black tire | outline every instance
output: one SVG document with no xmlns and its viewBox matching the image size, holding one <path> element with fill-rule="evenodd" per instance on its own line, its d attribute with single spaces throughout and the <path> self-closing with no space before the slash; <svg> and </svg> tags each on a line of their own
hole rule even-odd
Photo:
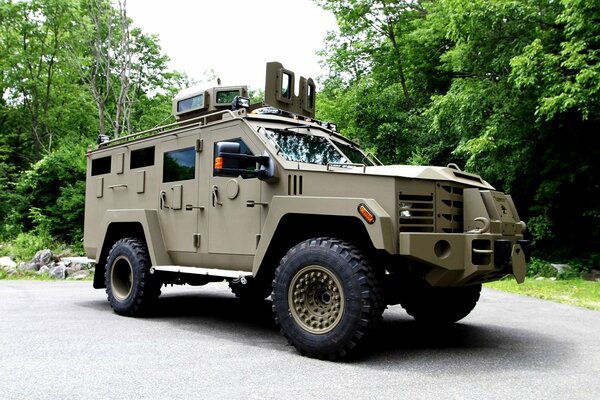
<svg viewBox="0 0 600 400">
<path fill-rule="evenodd" d="M 367 259 L 356 247 L 344 241 L 330 238 L 314 238 L 302 242 L 291 248 L 281 261 L 275 273 L 272 296 L 275 320 L 283 334 L 293 346 L 303 354 L 312 357 L 330 359 L 338 359 L 346 356 L 365 340 L 381 319 L 385 307 L 381 290 L 375 274 Z"/>
<path fill-rule="evenodd" d="M 250 277 L 246 278 L 246 283 L 243 283 L 239 280 L 235 280 L 229 281 L 229 287 L 234 295 L 242 300 L 253 301 L 261 301 L 270 296 L 272 289 L 271 282 L 266 282 L 263 280 Z"/>
<path fill-rule="evenodd" d="M 401 303 L 402 307 L 418 322 L 428 324 L 448 324 L 456 322 L 467 316 L 474 308 L 479 300 L 482 284 L 460 287 L 433 287 L 424 282 L 422 282 L 406 290 Z"/>
<path fill-rule="evenodd" d="M 105 270 L 105 277 L 106 291 L 110 305 L 117 314 L 129 316 L 137 316 L 146 312 L 149 306 L 160 294 L 161 283 L 150 273 L 151 261 L 146 246 L 139 238 L 125 238 L 119 240 L 114 244 L 109 253 Z"/>
</svg>

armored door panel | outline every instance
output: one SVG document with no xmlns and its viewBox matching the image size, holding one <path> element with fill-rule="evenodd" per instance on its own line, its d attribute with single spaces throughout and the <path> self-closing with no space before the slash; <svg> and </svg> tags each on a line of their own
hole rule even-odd
<svg viewBox="0 0 600 400">
<path fill-rule="evenodd" d="M 199 168 L 198 155 L 195 145 L 197 135 L 188 135 L 164 142 L 159 148 L 160 153 L 159 160 L 161 171 L 161 181 L 157 201 L 161 226 L 166 247 L 169 252 L 197 252 L 195 235 L 197 232 L 198 210 L 192 206 L 198 203 L 198 184 Z"/>
<path fill-rule="evenodd" d="M 211 164 L 209 183 L 208 214 L 209 220 L 208 249 L 209 253 L 240 255 L 255 255 L 260 231 L 260 218 L 261 214 L 260 205 L 248 206 L 249 202 L 260 202 L 260 181 L 255 177 L 245 176 L 219 176 L 215 174 Z M 238 125 L 230 128 L 220 129 L 210 133 L 209 145 L 206 149 L 211 155 L 211 159 L 214 160 L 215 144 L 219 142 L 239 142 L 242 154 L 253 154 L 260 150 L 251 148 L 252 144 Z M 254 163 L 249 164 L 248 168 L 254 168 Z"/>
</svg>

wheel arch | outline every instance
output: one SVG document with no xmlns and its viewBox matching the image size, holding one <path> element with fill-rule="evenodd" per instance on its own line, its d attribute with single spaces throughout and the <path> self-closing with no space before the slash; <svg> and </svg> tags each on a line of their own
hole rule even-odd
<svg viewBox="0 0 600 400">
<path fill-rule="evenodd" d="M 132 237 L 141 239 L 147 247 L 152 265 L 171 265 L 172 263 L 165 247 L 156 211 L 150 210 L 109 210 L 105 215 L 99 227 L 100 232 L 103 232 L 97 248 L 100 249 L 96 258 L 96 266 L 93 285 L 94 288 L 105 288 L 104 276 L 105 266 L 109 251 L 115 242 L 121 238 Z"/>
<path fill-rule="evenodd" d="M 273 273 L 280 260 L 292 246 L 304 240 L 314 237 L 333 237 L 353 243 L 367 251 L 374 250 L 384 250 L 391 254 L 397 253 L 397 235 L 393 235 L 393 225 L 389 214 L 373 199 L 347 198 L 291 197 L 283 197 L 275 196 L 269 207 L 269 213 L 263 228 L 253 267 L 253 276 Z M 360 216 L 357 210 L 360 203 L 366 204 L 376 217 L 374 224 L 367 224 Z M 292 209 L 295 212 L 285 212 Z"/>
</svg>

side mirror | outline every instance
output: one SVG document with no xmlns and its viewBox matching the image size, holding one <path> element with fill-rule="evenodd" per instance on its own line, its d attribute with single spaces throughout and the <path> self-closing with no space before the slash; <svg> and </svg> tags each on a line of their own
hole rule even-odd
<svg viewBox="0 0 600 400">
<path fill-rule="evenodd" d="M 240 155 L 240 144 L 236 142 L 216 142 L 215 149 L 214 170 L 216 175 L 227 176 L 239 176 L 239 168 L 240 160 L 230 156 L 236 155 Z"/>
<path fill-rule="evenodd" d="M 234 142 L 217 142 L 215 145 L 213 174 L 217 176 L 226 176 L 233 177 L 242 176 L 244 179 L 253 177 L 257 177 L 262 180 L 269 180 L 275 177 L 276 171 L 274 161 L 267 155 L 256 156 L 256 155 L 242 154 L 240 143 Z M 257 169 L 257 164 L 261 166 Z"/>
</svg>

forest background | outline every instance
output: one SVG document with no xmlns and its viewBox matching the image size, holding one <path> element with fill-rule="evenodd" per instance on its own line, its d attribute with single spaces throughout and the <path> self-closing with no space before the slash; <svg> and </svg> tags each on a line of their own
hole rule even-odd
<svg viewBox="0 0 600 400">
<path fill-rule="evenodd" d="M 583 0 L 315 0 L 319 6 L 334 13 L 340 30 L 329 34 L 319 54 L 328 73 L 318 79 L 317 118 L 337 122 L 339 130 L 387 163 L 445 165 L 451 162 L 483 176 L 498 189 L 511 193 L 528 230 L 537 259 L 572 264 L 581 272 L 600 267 L 600 2 Z M 170 106 L 173 94 L 191 83 L 185 75 L 168 69 L 168 56 L 162 52 L 156 37 L 133 27 L 123 1 L 91 0 L 0 0 L 0 244 L 0 253 L 22 259 L 47 246 L 63 252 L 81 253 L 82 241 L 86 152 L 100 133 L 115 137 L 173 122 Z"/>
</svg>

